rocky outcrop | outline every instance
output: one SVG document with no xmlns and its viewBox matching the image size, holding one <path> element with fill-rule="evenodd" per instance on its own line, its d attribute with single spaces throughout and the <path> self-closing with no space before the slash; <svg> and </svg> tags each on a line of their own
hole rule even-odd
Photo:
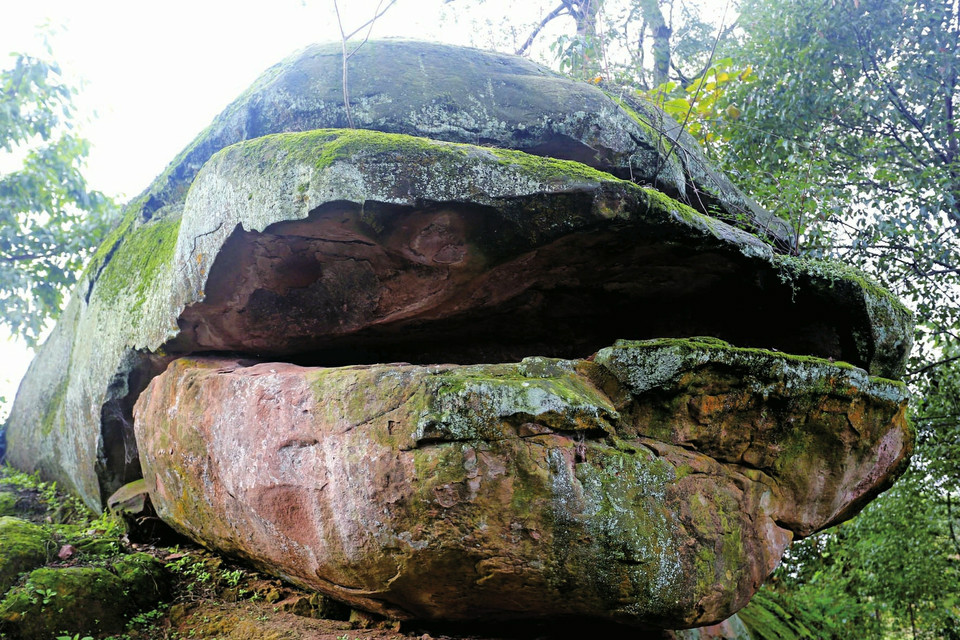
<svg viewBox="0 0 960 640">
<path fill-rule="evenodd" d="M 533 354 L 564 357 L 585 356 L 617 339 L 711 334 L 744 346 L 763 346 L 851 362 L 881 376 L 895 377 L 907 354 L 909 315 L 886 293 L 837 267 L 781 256 L 755 237 L 703 215 L 656 192 L 577 164 L 523 154 L 373 132 L 325 131 L 269 136 L 232 147 L 215 156 L 195 179 L 182 214 L 142 222 L 136 209 L 100 250 L 83 285 L 27 375 L 8 422 L 8 459 L 17 466 L 39 470 L 75 490 L 94 508 L 121 485 L 140 476 L 130 414 L 137 395 L 175 354 L 228 350 L 256 357 L 335 364 L 394 361 L 497 362 Z M 732 311 L 701 313 L 699 309 L 728 309 Z"/>
<path fill-rule="evenodd" d="M 776 564 L 786 542 L 846 518 L 892 481 L 912 447 L 900 377 L 910 346 L 910 314 L 889 294 L 840 264 L 806 261 L 779 252 L 777 232 L 753 235 L 652 188 L 616 177 L 641 169 L 636 117 L 603 94 L 510 58 L 431 45 L 402 65 L 413 44 L 365 46 L 364 69 L 387 56 L 399 77 L 490 77 L 479 93 L 441 86 L 387 94 L 372 69 L 354 74 L 357 122 L 397 133 L 334 129 L 272 133 L 339 123 L 341 108 L 324 83 L 332 55 L 313 49 L 269 72 L 198 138 L 140 198 L 94 257 L 71 304 L 27 373 L 7 424 L 8 461 L 62 483 L 96 509 L 119 487 L 142 476 L 164 518 L 190 536 L 358 606 L 400 617 L 464 618 L 583 615 L 667 628 L 719 621 L 741 607 Z M 476 128 L 484 141 L 585 160 L 593 165 L 518 151 L 408 136 L 407 131 L 458 140 Z M 595 111 L 523 121 L 513 99 L 544 112 L 607 100 Z M 681 161 L 669 192 L 679 198 L 696 173 Z M 687 157 L 667 150 L 653 165 Z M 432 109 L 441 95 L 450 95 L 449 109 Z M 367 84 L 380 90 L 377 100 L 364 98 Z"/>
</svg>

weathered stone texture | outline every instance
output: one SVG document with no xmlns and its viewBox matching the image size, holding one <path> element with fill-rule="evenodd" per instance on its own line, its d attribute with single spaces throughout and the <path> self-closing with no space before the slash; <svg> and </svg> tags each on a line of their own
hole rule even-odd
<svg viewBox="0 0 960 640">
<path fill-rule="evenodd" d="M 786 255 L 789 231 L 706 166 L 694 142 L 657 110 L 629 94 L 610 95 L 508 56 L 422 43 L 370 42 L 351 61 L 352 110 L 360 130 L 329 129 L 344 126 L 339 48 L 312 47 L 270 70 L 213 122 L 138 199 L 95 255 L 63 317 L 29 369 L 7 423 L 7 461 L 57 481 L 97 510 L 117 488 L 142 477 L 163 517 L 196 540 L 360 607 L 404 618 L 470 619 L 580 615 L 666 628 L 716 622 L 741 607 L 773 568 L 788 541 L 848 518 L 896 477 L 913 445 L 900 383 L 911 342 L 912 318 L 899 302 L 851 268 Z"/>
<path fill-rule="evenodd" d="M 776 565 L 790 538 L 828 525 L 854 500 L 849 487 L 830 483 L 867 458 L 873 475 L 856 486 L 862 492 L 876 492 L 903 461 L 904 446 L 896 458 L 885 457 L 889 438 L 909 441 L 903 386 L 823 361 L 732 348 L 718 343 L 679 340 L 619 345 L 598 355 L 597 362 L 529 358 L 516 365 L 436 366 L 382 365 L 319 369 L 272 362 L 247 366 L 230 360 L 180 359 L 154 380 L 138 402 L 135 418 L 147 482 L 160 515 L 187 535 L 280 572 L 283 576 L 365 609 L 400 618 L 470 619 L 492 615 L 503 617 L 581 615 L 670 628 L 718 622 L 742 607 Z M 855 439 L 846 437 L 848 419 L 860 427 L 866 412 L 872 424 Z M 797 479 L 812 471 L 821 482 L 811 488 Z M 663 436 L 675 424 L 686 437 Z"/>
</svg>

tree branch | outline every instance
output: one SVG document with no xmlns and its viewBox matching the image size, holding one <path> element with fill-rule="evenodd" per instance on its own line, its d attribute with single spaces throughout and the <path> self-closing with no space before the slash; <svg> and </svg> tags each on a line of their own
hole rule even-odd
<svg viewBox="0 0 960 640">
<path fill-rule="evenodd" d="M 368 26 L 372 27 L 374 22 L 380 17 L 384 14 L 395 4 L 396 0 L 391 0 L 390 4 L 381 11 L 379 11 L 379 8 L 382 4 L 382 0 L 378 5 L 377 10 L 375 13 L 374 17 L 353 31 L 353 32 L 346 36 L 346 39 L 350 40 L 349 39 Z M 367 39 L 369 36 L 369 30 L 368 32 Z M 364 41 L 366 43 L 366 37 Z M 355 49 L 354 53 L 357 51 Z"/>
<path fill-rule="evenodd" d="M 334 6 L 341 35 L 342 53 L 342 92 L 344 105 L 348 126 L 351 129 L 355 128 L 350 108 L 350 104 L 348 86 L 348 66 L 347 64 L 349 57 L 347 53 L 347 37 L 345 34 L 337 0 L 334 0 Z"/>
<path fill-rule="evenodd" d="M 569 12 L 568 6 L 563 2 L 553 10 L 538 24 L 522 46 L 516 51 L 516 55 L 523 55 L 532 44 L 535 38 L 548 23 L 561 15 L 566 15 L 564 12 L 565 8 Z"/>
<path fill-rule="evenodd" d="M 932 363 L 918 369 L 906 373 L 908 377 L 919 375 L 937 367 L 959 360 L 960 360 L 960 356 L 955 356 L 953 357 L 947 358 L 937 362 Z"/>
<path fill-rule="evenodd" d="M 951 506 L 951 497 L 948 491 L 946 495 L 947 517 L 950 536 L 954 546 L 955 551 L 960 555 L 960 543 L 957 538 L 954 525 Z"/>
</svg>

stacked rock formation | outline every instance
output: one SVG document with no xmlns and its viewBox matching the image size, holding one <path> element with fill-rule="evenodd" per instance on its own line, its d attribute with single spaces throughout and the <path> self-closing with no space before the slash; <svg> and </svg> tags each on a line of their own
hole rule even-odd
<svg viewBox="0 0 960 640">
<path fill-rule="evenodd" d="M 159 515 L 189 537 L 357 607 L 397 618 L 452 620 L 578 616 L 673 630 L 718 622 L 742 607 L 776 565 L 790 541 L 846 519 L 893 481 L 912 449 L 901 377 L 912 331 L 909 313 L 887 293 L 841 265 L 810 262 L 788 255 L 789 230 L 707 166 L 694 142 L 656 108 L 633 96 L 567 80 L 522 59 L 474 50 L 400 41 L 368 42 L 351 61 L 351 109 L 358 131 L 344 128 L 339 47 L 314 46 L 270 70 L 229 108 L 128 209 L 123 223 L 98 251 L 63 318 L 27 373 L 8 423 L 8 461 L 63 482 L 97 509 L 116 488 L 143 477 Z"/>
</svg>

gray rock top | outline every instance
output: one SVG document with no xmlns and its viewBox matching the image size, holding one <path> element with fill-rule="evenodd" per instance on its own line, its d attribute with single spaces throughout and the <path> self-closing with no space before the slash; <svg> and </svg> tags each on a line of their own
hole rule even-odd
<svg viewBox="0 0 960 640">
<path fill-rule="evenodd" d="M 763 210 L 722 175 L 711 169 L 696 141 L 660 109 L 629 88 L 606 92 L 597 86 L 568 79 L 524 58 L 474 49 L 414 41 L 388 40 L 367 42 L 348 62 L 351 115 L 357 128 L 413 135 L 439 140 L 521 150 L 532 154 L 577 161 L 619 177 L 655 187 L 705 213 L 711 213 L 768 239 L 781 248 L 792 246 L 793 232 L 785 222 Z M 348 127 L 343 101 L 341 45 L 337 43 L 313 45 L 270 68 L 179 155 L 143 196 L 143 211 L 147 215 L 164 206 L 180 204 L 197 170 L 218 150 L 233 143 L 273 133 Z"/>
</svg>

